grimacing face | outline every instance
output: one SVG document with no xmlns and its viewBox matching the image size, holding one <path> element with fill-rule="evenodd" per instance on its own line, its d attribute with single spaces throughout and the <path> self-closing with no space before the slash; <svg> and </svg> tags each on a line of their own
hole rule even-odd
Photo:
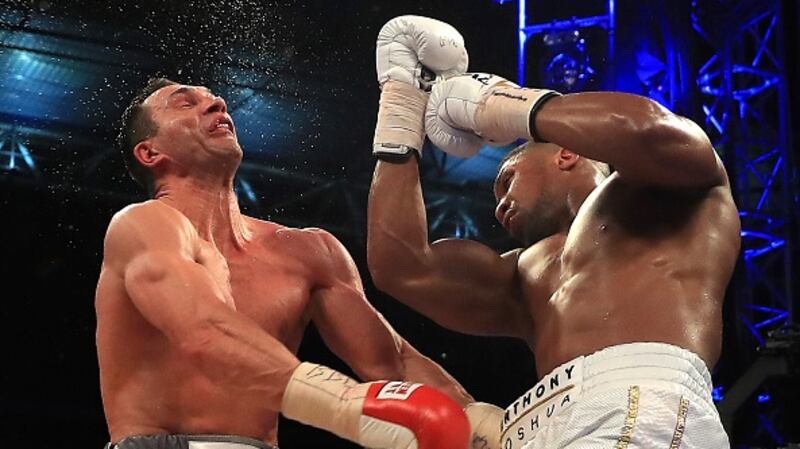
<svg viewBox="0 0 800 449">
<path fill-rule="evenodd" d="M 242 156 L 242 150 L 239 144 L 234 124 L 228 112 L 226 102 L 206 88 L 200 86 L 170 85 L 157 90 L 143 102 L 158 130 L 155 135 L 148 139 L 153 148 L 167 156 L 177 164 L 194 168 L 223 163 L 232 162 L 238 166 Z"/>
<path fill-rule="evenodd" d="M 512 157 L 501 166 L 494 184 L 494 191 L 497 202 L 495 216 L 504 228 L 517 240 L 530 245 L 558 231 L 558 221 L 556 215 L 559 209 L 558 197 L 553 189 L 547 184 L 548 179 L 546 175 L 545 158 L 536 156 L 529 150 Z"/>
</svg>

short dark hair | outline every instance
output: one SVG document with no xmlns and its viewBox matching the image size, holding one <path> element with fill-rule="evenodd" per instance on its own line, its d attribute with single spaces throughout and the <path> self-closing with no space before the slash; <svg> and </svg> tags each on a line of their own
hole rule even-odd
<svg viewBox="0 0 800 449">
<path fill-rule="evenodd" d="M 150 113 L 142 104 L 148 97 L 161 88 L 179 83 L 163 77 L 151 77 L 143 88 L 138 91 L 122 114 L 120 131 L 117 137 L 117 144 L 130 176 L 140 185 L 145 187 L 151 195 L 154 189 L 154 180 L 151 172 L 137 161 L 133 153 L 133 148 L 141 141 L 155 135 L 158 130 L 156 123 L 152 119 Z"/>
<path fill-rule="evenodd" d="M 529 150 L 533 146 L 533 142 L 528 141 L 514 148 L 505 155 L 503 157 L 497 167 L 502 167 L 507 161 L 520 154 Z M 601 172 L 607 177 L 612 173 L 613 173 L 614 169 L 610 164 L 603 162 L 593 160 L 597 165 Z"/>
<path fill-rule="evenodd" d="M 531 142 L 526 142 L 522 144 L 517 146 L 511 150 L 505 155 L 503 157 L 497 167 L 502 167 L 507 161 L 520 154 L 530 149 Z"/>
</svg>

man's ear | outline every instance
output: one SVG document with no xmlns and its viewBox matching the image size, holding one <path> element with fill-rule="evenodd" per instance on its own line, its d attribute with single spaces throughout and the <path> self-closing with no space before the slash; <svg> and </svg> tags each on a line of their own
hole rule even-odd
<svg viewBox="0 0 800 449">
<path fill-rule="evenodd" d="M 145 167 L 152 168 L 158 164 L 165 156 L 157 150 L 149 139 L 147 139 L 140 142 L 134 147 L 133 152 L 134 156 L 139 163 Z"/>
<path fill-rule="evenodd" d="M 572 169 L 577 163 L 580 157 L 579 155 L 565 148 L 561 148 L 555 155 L 557 165 L 560 170 L 564 171 L 568 171 Z"/>
</svg>

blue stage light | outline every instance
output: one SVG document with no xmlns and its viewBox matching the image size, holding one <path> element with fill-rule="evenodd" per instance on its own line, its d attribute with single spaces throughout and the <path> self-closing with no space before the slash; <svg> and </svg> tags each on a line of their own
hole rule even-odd
<svg viewBox="0 0 800 449">
<path fill-rule="evenodd" d="M 718 386 L 713 388 L 712 393 L 712 397 L 713 401 L 718 402 L 723 400 L 724 398 L 724 393 L 723 395 L 724 387 L 722 386 Z"/>
<path fill-rule="evenodd" d="M 22 143 L 18 143 L 18 148 L 26 164 L 33 170 L 35 170 L 35 163 L 31 154 L 28 148 Z"/>
</svg>

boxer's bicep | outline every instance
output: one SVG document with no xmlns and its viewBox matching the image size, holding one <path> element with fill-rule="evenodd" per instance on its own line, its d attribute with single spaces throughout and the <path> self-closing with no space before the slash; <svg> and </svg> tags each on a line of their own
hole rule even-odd
<svg viewBox="0 0 800 449">
<path fill-rule="evenodd" d="M 129 263 L 124 275 L 124 284 L 129 297 L 144 318 L 160 330 L 171 340 L 179 344 L 192 338 L 192 334 L 209 322 L 218 310 L 225 308 L 225 293 L 214 281 L 206 268 L 175 253 L 155 250 L 142 252 Z"/>
<path fill-rule="evenodd" d="M 471 334 L 513 336 L 524 335 L 521 328 L 520 316 L 527 316 L 518 301 L 516 277 L 516 264 L 519 252 L 515 250 L 502 256 L 479 242 L 461 239 L 446 239 L 435 242 L 431 245 L 424 270 L 419 270 L 416 277 L 401 278 L 390 293 L 397 299 L 445 327 L 457 331 Z"/>
<path fill-rule="evenodd" d="M 656 124 L 644 132 L 640 147 L 627 152 L 620 152 L 620 156 L 612 163 L 620 174 L 621 178 L 640 185 L 649 185 L 670 188 L 709 188 L 721 185 L 727 182 L 727 175 L 723 165 L 703 130 L 691 120 L 667 112 Z"/>
<path fill-rule="evenodd" d="M 587 92 L 556 97 L 544 104 L 535 117 L 534 125 L 538 135 L 544 139 L 587 158 L 609 163 L 620 173 L 620 177 L 637 184 L 673 188 L 708 188 L 725 183 L 726 175 L 705 132 L 694 122 L 671 112 L 656 102 L 641 96 L 616 92 Z"/>
<path fill-rule="evenodd" d="M 182 338 L 208 312 L 207 308 L 223 305 L 225 293 L 214 281 L 207 269 L 193 260 L 192 236 L 188 234 L 176 212 L 152 203 L 127 209 L 115 216 L 109 227 L 105 243 L 105 264 L 122 278 L 127 295 L 145 319 L 172 339 Z"/>
</svg>

